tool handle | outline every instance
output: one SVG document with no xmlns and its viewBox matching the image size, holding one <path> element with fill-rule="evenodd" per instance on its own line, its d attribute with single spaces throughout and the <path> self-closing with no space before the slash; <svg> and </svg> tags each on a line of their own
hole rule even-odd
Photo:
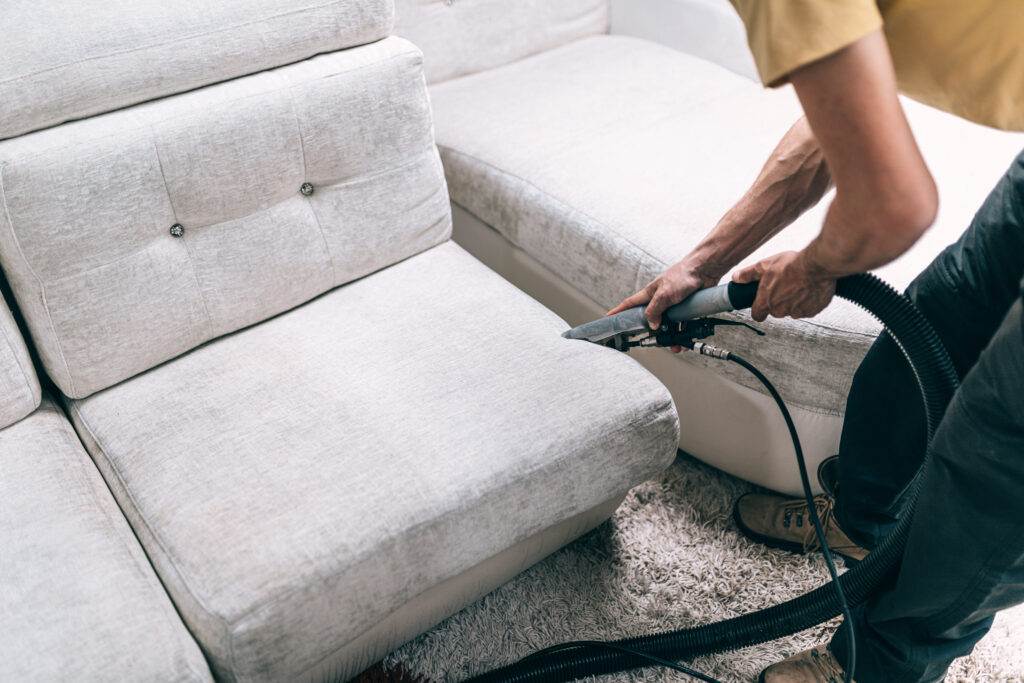
<svg viewBox="0 0 1024 683">
<path fill-rule="evenodd" d="M 730 283 L 697 291 L 679 303 L 668 308 L 663 315 L 663 319 L 672 323 L 678 323 L 731 311 L 749 308 L 752 304 L 756 296 L 758 282 L 742 284 L 731 282 Z"/>
<path fill-rule="evenodd" d="M 759 283 L 757 280 L 749 283 L 743 283 L 729 282 L 727 285 L 727 291 L 729 300 L 735 310 L 744 310 L 752 307 L 757 295 Z"/>
<path fill-rule="evenodd" d="M 682 323 L 694 319 L 707 317 L 726 312 L 750 308 L 756 295 L 758 283 L 738 284 L 730 283 L 697 291 L 679 303 L 668 308 L 663 315 L 663 323 Z M 649 329 L 643 306 L 638 306 L 613 315 L 588 322 L 563 333 L 563 337 L 571 339 L 582 339 L 597 343 L 601 343 L 618 335 L 635 333 Z"/>
</svg>

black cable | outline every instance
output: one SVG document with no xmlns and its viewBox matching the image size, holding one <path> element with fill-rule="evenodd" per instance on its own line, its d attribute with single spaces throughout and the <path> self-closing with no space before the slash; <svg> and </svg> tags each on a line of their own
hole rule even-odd
<svg viewBox="0 0 1024 683">
<path fill-rule="evenodd" d="M 732 352 L 728 352 L 724 359 L 734 362 L 749 371 L 766 389 L 774 400 L 784 418 L 795 452 L 804 496 L 819 545 L 831 578 L 834 589 L 846 623 L 846 635 L 849 655 L 844 668 L 844 683 L 851 683 L 854 675 L 856 659 L 856 639 L 853 627 L 852 614 L 842 584 L 838 579 L 838 574 L 831 550 L 828 544 L 822 524 L 815 505 L 804 456 L 798 434 L 789 411 L 781 396 L 771 382 L 754 366 L 742 357 Z"/>
</svg>

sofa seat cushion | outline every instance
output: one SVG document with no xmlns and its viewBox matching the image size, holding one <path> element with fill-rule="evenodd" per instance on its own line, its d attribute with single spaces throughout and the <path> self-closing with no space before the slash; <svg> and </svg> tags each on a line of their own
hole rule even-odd
<svg viewBox="0 0 1024 683">
<path fill-rule="evenodd" d="M 367 43 L 388 36 L 393 20 L 393 0 L 298 0 L 285 4 L 272 0 L 236 0 L 232 2 L 137 0 L 66 2 L 59 0 L 10 0 L 4 3 L 3 44 L 0 66 L 0 139 L 224 80 L 299 61 L 318 54 Z"/>
<path fill-rule="evenodd" d="M 769 91 L 712 63 L 645 41 L 617 36 L 594 36 L 506 66 L 431 87 L 436 139 L 441 150 L 452 199 L 603 307 L 608 308 L 641 287 L 691 249 L 745 191 L 784 132 L 801 114 L 792 90 Z M 745 331 L 721 330 L 715 341 L 744 353 L 776 382 L 787 399 L 816 411 L 842 413 L 853 370 L 880 328 L 867 314 L 839 300 L 811 320 L 769 320 L 767 337 L 753 341 Z M 985 129 L 906 100 L 910 120 L 941 191 L 941 211 L 935 227 L 907 255 L 879 271 L 879 275 L 901 288 L 966 227 L 976 209 L 1024 143 L 1024 136 Z M 784 250 L 802 248 L 821 227 L 825 201 L 753 255 L 747 262 Z M 715 369 L 754 389 L 761 387 L 741 369 L 682 353 L 679 362 L 716 363 Z"/>
<path fill-rule="evenodd" d="M 189 635 L 113 498 L 63 413 L 47 400 L 42 407 L 21 421 L 0 431 L 0 634 L 0 681 L 211 681 L 210 673 L 199 649 Z"/>
<path fill-rule="evenodd" d="M 278 317 L 210 343 L 121 384 L 71 404 L 73 418 L 217 674 L 228 680 L 301 680 L 335 652 L 425 590 L 476 565 L 525 538 L 607 500 L 662 470 L 674 457 L 678 426 L 675 412 L 665 388 L 628 357 L 597 346 L 561 339 L 564 322 L 449 242 L 338 289 Z"/>
</svg>

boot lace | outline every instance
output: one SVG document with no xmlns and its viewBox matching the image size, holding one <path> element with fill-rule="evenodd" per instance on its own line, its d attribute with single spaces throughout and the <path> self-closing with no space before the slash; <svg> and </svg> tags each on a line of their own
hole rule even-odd
<svg viewBox="0 0 1024 683">
<path fill-rule="evenodd" d="M 784 515 L 784 526 L 791 528 L 791 520 L 795 516 L 797 520 L 796 526 L 803 529 L 802 545 L 804 553 L 815 550 L 820 547 L 812 520 L 810 519 L 809 508 L 805 500 L 801 499 L 795 499 L 782 505 Z M 825 533 L 827 535 L 833 522 L 834 508 L 834 499 L 824 494 L 820 494 L 814 497 L 815 507 Z"/>
<path fill-rule="evenodd" d="M 821 672 L 823 679 L 829 683 L 841 683 L 844 679 L 844 672 L 842 668 L 835 659 L 833 655 L 824 647 L 819 647 L 811 651 L 811 659 L 815 667 Z"/>
</svg>

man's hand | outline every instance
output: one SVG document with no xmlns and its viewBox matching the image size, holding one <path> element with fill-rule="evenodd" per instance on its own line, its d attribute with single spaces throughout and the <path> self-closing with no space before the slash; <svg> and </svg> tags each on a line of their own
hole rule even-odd
<svg viewBox="0 0 1024 683">
<path fill-rule="evenodd" d="M 733 276 L 733 281 L 739 283 L 760 282 L 756 299 L 751 310 L 753 319 L 760 322 L 765 320 L 767 316 L 800 318 L 813 316 L 825 308 L 835 295 L 836 281 L 812 263 L 806 252 L 782 252 L 739 270 Z"/>
<path fill-rule="evenodd" d="M 606 314 L 611 315 L 636 306 L 647 304 L 645 313 L 652 328 L 657 328 L 660 324 L 662 313 L 669 307 L 679 302 L 697 290 L 716 285 L 721 276 L 709 272 L 692 258 L 685 258 L 668 269 L 641 290 L 625 299 Z"/>
</svg>

